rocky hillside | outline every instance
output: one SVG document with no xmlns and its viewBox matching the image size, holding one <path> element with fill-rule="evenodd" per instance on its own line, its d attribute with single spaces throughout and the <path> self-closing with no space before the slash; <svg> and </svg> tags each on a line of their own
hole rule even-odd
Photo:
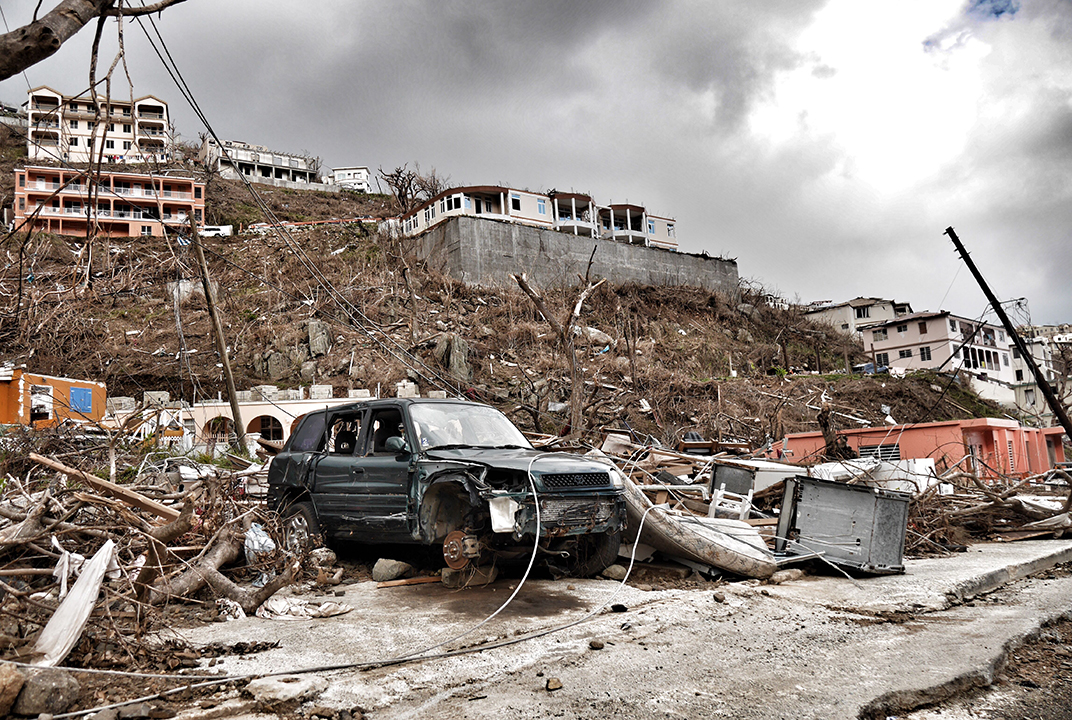
<svg viewBox="0 0 1072 720">
<path fill-rule="evenodd" d="M 249 234 L 204 240 L 212 276 L 218 288 L 238 386 L 332 384 L 340 397 L 353 387 L 393 394 L 395 383 L 408 378 L 425 390 L 440 388 L 496 404 L 529 430 L 560 432 L 570 388 L 566 351 L 531 301 L 516 288 L 469 288 L 407 259 L 403 242 L 380 235 L 374 224 L 354 222 L 265 235 Z M 746 287 L 732 297 L 686 288 L 670 289 L 603 284 L 585 300 L 579 322 L 578 357 L 585 388 L 586 433 L 625 425 L 671 443 L 689 430 L 758 442 L 816 426 L 815 415 L 823 399 L 831 403 L 842 426 L 882 421 L 888 412 L 899 422 L 1001 414 L 957 386 L 943 393 L 949 379 L 918 376 L 901 380 L 845 375 L 844 366 L 867 359 L 840 335 L 806 320 L 795 310 L 770 305 L 763 291 Z M 173 239 L 141 238 L 93 241 L 22 233 L 4 238 L 0 264 L 0 360 L 25 363 L 37 372 L 105 380 L 110 394 L 140 397 L 143 390 L 165 390 L 188 401 L 218 396 L 223 384 L 194 254 Z M 279 218 L 292 221 L 384 215 L 388 205 L 385 196 L 317 193 L 264 188 L 260 196 Z M 242 225 L 267 219 L 242 185 L 213 178 L 206 193 L 209 223 Z M 564 319 L 576 300 L 576 292 L 545 294 L 550 311 Z"/>
</svg>

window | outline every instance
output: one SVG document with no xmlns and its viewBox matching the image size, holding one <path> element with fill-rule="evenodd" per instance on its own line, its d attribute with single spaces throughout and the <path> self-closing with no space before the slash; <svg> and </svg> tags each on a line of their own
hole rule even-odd
<svg viewBox="0 0 1072 720">
<path fill-rule="evenodd" d="M 141 228 L 141 236 L 152 236 L 152 227 L 143 225 Z"/>
<path fill-rule="evenodd" d="M 86 126 L 87 124 L 87 129 L 92 130 L 95 128 L 95 122 L 93 121 L 87 121 Z"/>
<path fill-rule="evenodd" d="M 200 208 L 194 210 L 194 212 L 195 220 L 199 222 L 202 220 L 202 212 Z"/>
<path fill-rule="evenodd" d="M 1021 382 L 1023 381 L 1024 377 L 1024 373 L 1022 369 L 1019 369 L 1015 371 L 1015 377 L 1016 381 Z"/>
<path fill-rule="evenodd" d="M 1010 366 L 1010 362 L 1008 353 L 1002 353 L 1002 362 L 1005 367 L 1009 367 Z"/>
<path fill-rule="evenodd" d="M 464 200 L 464 207 L 467 211 L 472 209 L 472 197 L 465 195 L 467 196 L 463 196 Z"/>
<path fill-rule="evenodd" d="M 1025 401 L 1028 406 L 1034 406 L 1035 402 L 1035 393 L 1033 388 L 1029 388 L 1025 390 Z"/>
<path fill-rule="evenodd" d="M 446 200 L 441 198 L 440 203 L 440 212 L 442 213 L 444 212 L 448 209 L 446 205 Z"/>
<path fill-rule="evenodd" d="M 648 234 L 655 235 L 655 225 L 654 221 L 649 220 L 647 223 L 647 230 Z"/>
<path fill-rule="evenodd" d="M 1003 331 L 999 329 L 998 334 L 998 339 L 1001 341 L 1005 341 L 1005 335 Z"/>
<path fill-rule="evenodd" d="M 877 353 L 875 356 L 875 362 L 878 367 L 883 367 L 889 365 L 889 357 L 888 353 Z"/>
<path fill-rule="evenodd" d="M 1012 351 L 1012 357 L 1016 359 L 1020 359 L 1020 354 L 1018 349 L 1016 348 L 1012 348 L 1011 353 Z"/>
<path fill-rule="evenodd" d="M 19 198 L 19 210 L 21 211 L 25 211 L 25 198 Z"/>
<path fill-rule="evenodd" d="M 878 329 L 873 331 L 873 342 L 879 342 L 886 341 L 888 337 L 887 330 L 885 329 Z"/>
<path fill-rule="evenodd" d="M 131 141 L 124 141 L 123 144 L 123 148 L 124 150 L 128 150 L 130 149 L 132 145 Z"/>
<path fill-rule="evenodd" d="M 537 209 L 538 213 L 542 215 L 546 215 L 546 201 L 543 199 L 537 199 Z"/>
<path fill-rule="evenodd" d="M 919 356 L 921 361 L 929 361 L 933 358 L 929 346 L 921 346 L 919 350 Z"/>
<path fill-rule="evenodd" d="M 898 324 L 896 329 L 898 333 L 906 333 L 908 329 L 908 325 L 906 324 L 900 324 L 899 326 Z"/>
<path fill-rule="evenodd" d="M 950 319 L 949 322 L 950 330 L 955 332 L 958 328 L 957 325 L 957 321 L 953 319 Z"/>
<path fill-rule="evenodd" d="M 675 224 L 667 224 L 667 233 L 670 238 L 676 238 Z"/>
<path fill-rule="evenodd" d="M 114 149 L 114 141 L 112 140 L 107 140 L 106 139 L 105 144 L 106 149 Z"/>
<path fill-rule="evenodd" d="M 113 123 L 109 123 L 108 126 L 108 131 L 110 132 L 114 132 L 115 128 L 115 124 Z"/>
<path fill-rule="evenodd" d="M 918 329 L 920 334 L 927 334 L 927 322 L 923 321 L 918 323 Z"/>
<path fill-rule="evenodd" d="M 130 133 L 132 130 L 132 126 L 129 124 L 124 124 L 123 127 L 123 132 L 126 133 Z"/>
<path fill-rule="evenodd" d="M 870 306 L 855 307 L 855 317 L 858 319 L 866 319 L 870 317 Z"/>
<path fill-rule="evenodd" d="M 194 198 L 199 200 L 202 196 L 202 188 L 200 187 L 195 187 L 194 190 Z"/>
<path fill-rule="evenodd" d="M 79 138 L 75 137 L 70 139 L 69 145 L 72 147 L 78 146 L 79 144 Z"/>
<path fill-rule="evenodd" d="M 908 349 L 903 349 L 899 351 L 899 359 L 909 359 L 913 357 L 912 348 L 906 348 Z"/>
<path fill-rule="evenodd" d="M 26 177 L 25 174 L 19 174 L 18 179 L 19 177 L 19 187 L 25 187 L 25 181 Z"/>
<path fill-rule="evenodd" d="M 88 388 L 80 388 L 72 387 L 70 391 L 70 409 L 75 412 L 84 413 L 92 413 L 92 390 Z"/>
<path fill-rule="evenodd" d="M 841 329 L 843 330 L 847 330 L 849 329 L 849 325 L 848 323 L 844 323 L 841 325 Z"/>
<path fill-rule="evenodd" d="M 71 120 L 70 123 L 70 128 L 73 129 L 78 129 L 79 127 L 79 121 L 77 120 Z"/>
<path fill-rule="evenodd" d="M 517 211 L 521 211 L 521 199 L 519 194 L 511 194 L 511 209 Z"/>
</svg>

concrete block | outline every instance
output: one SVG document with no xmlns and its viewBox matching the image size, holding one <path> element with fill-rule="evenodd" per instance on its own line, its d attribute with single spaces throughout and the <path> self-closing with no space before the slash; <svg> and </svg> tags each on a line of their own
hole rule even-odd
<svg viewBox="0 0 1072 720">
<path fill-rule="evenodd" d="M 297 388 L 288 388 L 280 391 L 279 399 L 291 401 L 304 399 L 304 387 L 299 387 Z"/>
<path fill-rule="evenodd" d="M 279 389 L 274 385 L 260 385 L 251 388 L 251 392 L 253 400 L 269 400 L 274 401 L 278 399 L 279 393 Z"/>
<path fill-rule="evenodd" d="M 143 394 L 143 405 L 147 408 L 152 408 L 161 407 L 170 401 L 170 396 L 168 391 L 145 391 Z"/>
<path fill-rule="evenodd" d="M 310 399 L 329 399 L 333 397 L 333 385 L 311 385 L 309 389 L 309 395 Z"/>
<path fill-rule="evenodd" d="M 427 397 L 431 398 L 442 399 L 446 399 L 447 395 L 446 391 L 438 390 L 432 390 L 427 393 Z"/>
<path fill-rule="evenodd" d="M 113 415 L 116 414 L 133 412 L 136 406 L 136 400 L 132 397 L 120 396 L 108 397 L 106 403 L 106 412 Z"/>
<path fill-rule="evenodd" d="M 420 397 L 418 390 L 418 386 L 414 383 L 408 380 L 404 380 L 396 384 L 396 396 L 400 398 L 415 398 Z"/>
<path fill-rule="evenodd" d="M 370 390 L 363 388 L 359 389 L 350 389 L 348 392 L 348 397 L 358 399 L 370 398 L 371 396 Z"/>
<path fill-rule="evenodd" d="M 251 402 L 253 399 L 253 395 L 252 391 L 248 390 L 241 391 L 236 391 L 237 398 L 240 403 L 247 402 Z"/>
<path fill-rule="evenodd" d="M 261 678 L 250 681 L 245 689 L 260 703 L 270 706 L 289 702 L 306 700 L 322 692 L 327 689 L 328 683 L 325 678 L 308 675 L 301 676 L 285 676 Z"/>
</svg>

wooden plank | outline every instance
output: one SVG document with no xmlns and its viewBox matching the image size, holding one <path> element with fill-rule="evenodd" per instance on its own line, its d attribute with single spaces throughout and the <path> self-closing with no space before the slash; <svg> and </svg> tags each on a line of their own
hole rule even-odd
<svg viewBox="0 0 1072 720">
<path fill-rule="evenodd" d="M 434 576 L 426 576 L 379 582 L 376 587 L 379 588 L 384 588 L 413 585 L 434 583 L 442 581 L 442 577 L 438 575 Z"/>
<path fill-rule="evenodd" d="M 55 460 L 31 452 L 28 457 L 35 462 L 44 466 L 80 480 L 97 491 L 105 493 L 128 505 L 150 513 L 171 522 L 177 519 L 181 513 L 177 510 L 161 504 L 138 493 L 108 481 L 63 464 Z"/>
</svg>

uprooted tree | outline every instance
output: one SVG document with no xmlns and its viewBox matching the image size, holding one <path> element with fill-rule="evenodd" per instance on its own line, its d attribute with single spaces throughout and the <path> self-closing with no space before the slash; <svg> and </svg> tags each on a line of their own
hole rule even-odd
<svg viewBox="0 0 1072 720">
<path fill-rule="evenodd" d="M 11 77 L 56 53 L 65 42 L 96 18 L 100 24 L 110 17 L 124 17 L 142 16 L 161 11 L 186 0 L 160 0 L 145 6 L 133 7 L 126 6 L 121 0 L 62 0 L 49 12 L 39 18 L 35 15 L 30 23 L 0 36 L 0 81 Z"/>
</svg>

